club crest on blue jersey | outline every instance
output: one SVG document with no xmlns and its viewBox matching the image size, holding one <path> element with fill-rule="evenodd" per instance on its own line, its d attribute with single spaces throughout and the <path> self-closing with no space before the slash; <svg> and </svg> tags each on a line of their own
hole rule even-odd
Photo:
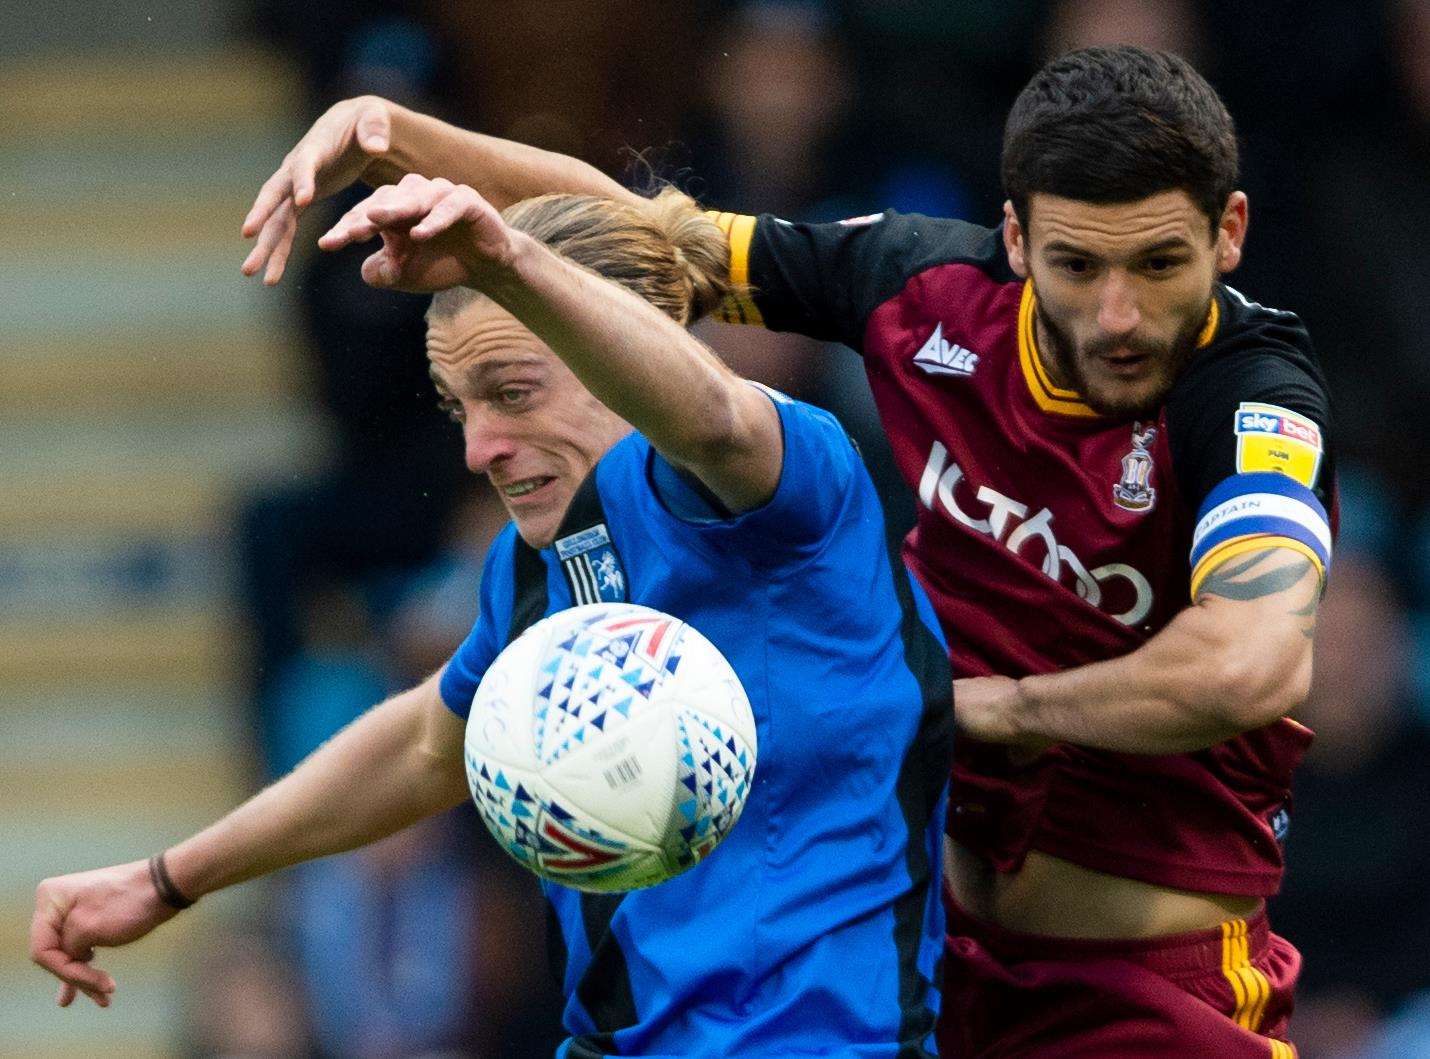
<svg viewBox="0 0 1430 1059">
<path fill-rule="evenodd" d="M 1276 809 L 1269 817 L 1268 823 L 1272 830 L 1275 840 L 1279 843 L 1284 843 L 1289 832 L 1290 820 L 1290 814 L 1287 808 L 1283 806 Z"/>
<path fill-rule="evenodd" d="M 605 524 L 601 523 L 557 540 L 554 545 L 571 588 L 574 604 L 579 605 L 602 602 L 626 602 L 628 598 L 628 585 L 626 576 Z"/>
<path fill-rule="evenodd" d="M 1112 488 L 1114 503 L 1126 511 L 1143 512 L 1150 510 L 1155 504 L 1156 490 L 1151 481 L 1154 468 L 1153 458 L 1148 449 L 1155 439 L 1158 429 L 1154 426 L 1145 427 L 1139 422 L 1135 422 L 1132 431 L 1132 449 L 1121 459 L 1122 476 Z"/>
</svg>

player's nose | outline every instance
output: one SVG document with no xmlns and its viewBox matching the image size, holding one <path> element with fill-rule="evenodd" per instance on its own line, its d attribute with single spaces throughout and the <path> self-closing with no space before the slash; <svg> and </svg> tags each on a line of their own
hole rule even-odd
<svg viewBox="0 0 1430 1059">
<path fill-rule="evenodd" d="M 1107 277 L 1099 294 L 1098 313 L 1098 326 L 1104 334 L 1114 335 L 1124 334 L 1134 330 L 1140 323 L 1140 310 L 1129 277 L 1113 272 Z"/>
<path fill-rule="evenodd" d="M 516 443 L 510 432 L 502 429 L 499 423 L 493 421 L 492 417 L 481 412 L 469 413 L 464 425 L 465 461 L 468 468 L 474 475 L 488 472 L 494 463 L 514 455 L 516 450 Z"/>
</svg>

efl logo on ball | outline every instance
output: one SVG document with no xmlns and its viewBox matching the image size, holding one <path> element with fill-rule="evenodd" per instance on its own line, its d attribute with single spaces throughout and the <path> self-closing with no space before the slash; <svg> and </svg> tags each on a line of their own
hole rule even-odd
<svg viewBox="0 0 1430 1059">
<path fill-rule="evenodd" d="M 757 744 L 753 715 L 740 681 L 719 651 L 694 628 L 667 614 L 637 605 L 604 603 L 573 608 L 539 622 L 502 652 L 480 683 L 468 722 L 465 759 L 469 785 L 484 821 L 508 853 L 542 877 L 585 891 L 618 891 L 650 886 L 687 869 L 709 854 L 737 822 L 753 781 Z"/>
</svg>

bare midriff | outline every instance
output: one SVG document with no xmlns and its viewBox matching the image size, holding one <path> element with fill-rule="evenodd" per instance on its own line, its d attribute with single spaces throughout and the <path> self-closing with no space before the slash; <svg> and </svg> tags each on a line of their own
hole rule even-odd
<svg viewBox="0 0 1430 1059">
<path fill-rule="evenodd" d="M 1261 898 L 1180 890 L 1092 870 L 1037 851 L 1031 851 L 1018 871 L 997 873 L 981 857 L 944 838 L 944 873 L 956 903 L 973 916 L 1017 933 L 1081 939 L 1142 939 L 1207 930 L 1230 918 L 1247 918 L 1261 909 Z"/>
</svg>

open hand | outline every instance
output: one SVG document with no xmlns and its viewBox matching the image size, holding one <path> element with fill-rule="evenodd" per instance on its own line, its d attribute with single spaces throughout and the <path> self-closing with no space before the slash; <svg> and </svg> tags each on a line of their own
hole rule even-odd
<svg viewBox="0 0 1430 1059">
<path fill-rule="evenodd" d="M 456 286 L 482 287 L 511 268 L 519 236 L 507 226 L 495 209 L 471 187 L 409 173 L 398 184 L 383 186 L 350 210 L 317 242 L 323 250 L 334 251 L 379 235 L 384 245 L 362 263 L 363 280 L 372 286 L 426 294 Z"/>
<path fill-rule="evenodd" d="M 272 286 L 281 279 L 293 246 L 299 214 L 316 200 L 338 193 L 380 166 L 381 155 L 389 149 L 391 133 L 390 103 L 373 95 L 340 101 L 323 114 L 289 152 L 273 175 L 264 183 L 244 221 L 241 235 L 257 241 L 240 268 L 249 277 L 264 270 L 263 283 Z"/>
<path fill-rule="evenodd" d="M 35 909 L 30 930 L 30 958 L 61 981 L 58 999 L 59 1006 L 68 1007 L 81 992 L 101 1007 L 108 1007 L 115 988 L 114 978 L 91 963 L 96 947 L 115 947 L 139 939 L 178 913 L 160 900 L 149 875 L 147 861 L 142 861 L 46 879 L 37 886 Z"/>
</svg>

